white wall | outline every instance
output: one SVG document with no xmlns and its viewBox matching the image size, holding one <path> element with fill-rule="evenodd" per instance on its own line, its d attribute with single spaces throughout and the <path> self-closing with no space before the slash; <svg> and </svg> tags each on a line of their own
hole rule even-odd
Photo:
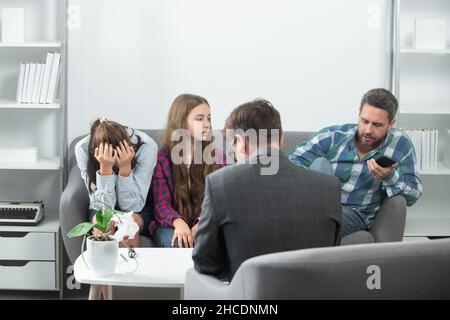
<svg viewBox="0 0 450 320">
<path fill-rule="evenodd" d="M 76 15 L 69 16 L 68 47 L 68 136 L 69 142 L 75 137 L 88 131 L 90 121 L 95 117 L 104 116 L 136 128 L 160 128 L 164 125 L 168 109 L 173 99 L 180 93 L 194 93 L 207 97 L 212 108 L 213 124 L 215 128 L 221 127 L 232 108 L 255 97 L 263 97 L 269 100 L 280 110 L 285 130 L 315 130 L 327 125 L 355 121 L 360 100 L 364 92 L 374 87 L 387 87 L 389 58 L 388 45 L 388 0 L 244 0 L 133 0 L 69 0 L 70 12 L 80 12 L 79 24 Z"/>
</svg>

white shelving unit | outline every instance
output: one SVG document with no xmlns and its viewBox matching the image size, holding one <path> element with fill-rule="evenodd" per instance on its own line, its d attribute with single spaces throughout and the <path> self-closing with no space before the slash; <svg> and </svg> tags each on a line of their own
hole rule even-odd
<svg viewBox="0 0 450 320">
<path fill-rule="evenodd" d="M 45 212 L 44 220 L 36 226 L 0 226 L 0 290 L 45 290 L 62 292 L 61 283 L 62 248 L 60 244 L 59 223 L 59 200 L 63 185 L 63 161 L 64 143 L 66 139 L 65 118 L 65 68 L 66 64 L 65 47 L 65 13 L 68 2 L 59 0 L 0 0 L 0 8 L 24 8 L 25 16 L 25 43 L 10 43 L 0 42 L 0 147 L 38 147 L 38 162 L 0 162 L 0 200 L 9 200 L 28 201 L 43 200 Z M 61 52 L 61 64 L 56 103 L 46 104 L 16 103 L 16 93 L 20 63 L 44 63 L 48 52 Z"/>
<path fill-rule="evenodd" d="M 444 150 L 450 147 L 444 143 L 446 131 L 450 126 L 450 1 L 444 0 L 394 0 L 393 69 L 393 77 L 392 90 L 399 99 L 399 119 L 398 128 L 433 128 L 439 130 L 438 162 L 436 170 L 424 171 L 420 173 L 423 187 L 423 194 L 416 204 L 408 208 L 405 232 L 405 237 L 443 237 L 450 236 L 450 199 L 448 190 L 450 185 L 450 163 L 444 163 Z M 447 23 L 447 48 L 438 50 L 432 49 L 415 49 L 415 42 L 414 23 L 416 18 L 423 19 L 445 19 Z"/>
<path fill-rule="evenodd" d="M 38 104 L 26 103 L 18 103 L 18 102 L 14 100 L 2 99 L 0 97 L 0 108 L 21 109 L 57 109 L 61 108 L 61 104 L 59 103 Z"/>
<path fill-rule="evenodd" d="M 0 288 L 10 290 L 40 290 L 53 291 L 58 290 L 61 286 L 60 268 L 61 244 L 59 240 L 59 221 L 57 213 L 51 213 L 46 215 L 43 221 L 38 226 L 8 226 L 0 225 Z M 16 249 L 11 250 L 12 246 Z"/>
<path fill-rule="evenodd" d="M 41 158 L 34 162 L 0 162 L 0 169 L 5 170 L 60 170 L 61 166 L 61 162 L 59 157 L 52 158 Z"/>
<path fill-rule="evenodd" d="M 43 42 L 35 41 L 28 41 L 30 42 L 16 43 L 0 42 L 0 47 L 24 48 L 59 48 L 63 45 L 62 44 L 61 42 L 53 41 L 41 41 Z"/>
<path fill-rule="evenodd" d="M 421 171 L 421 175 L 450 175 L 450 169 L 441 162 L 438 162 L 436 170 L 425 171 Z"/>
<path fill-rule="evenodd" d="M 426 237 L 436 237 L 449 236 L 450 221 L 447 217 L 443 217 L 433 216 L 428 217 L 424 215 L 416 215 L 407 218 L 405 229 L 405 236 L 412 237 L 417 237 L 424 236 L 424 230 L 427 230 Z"/>
<path fill-rule="evenodd" d="M 402 110 L 400 110 L 400 114 L 406 115 L 410 114 L 415 115 L 428 115 L 426 114 L 435 115 L 446 115 L 450 114 L 450 105 L 448 108 L 444 107 L 438 108 L 428 107 L 426 108 L 418 106 L 410 106 L 404 105 L 406 106 L 402 106 Z"/>
<path fill-rule="evenodd" d="M 402 107 L 401 114 L 406 115 L 410 114 L 414 115 L 418 114 L 420 115 L 424 115 L 431 114 L 429 115 L 439 114 L 437 115 L 446 114 L 450 114 L 450 100 L 449 103 L 442 105 L 444 106 L 438 107 L 429 106 L 423 107 L 425 106 L 411 105 L 402 105 Z"/>
<path fill-rule="evenodd" d="M 401 50 L 400 48 L 400 53 L 409 54 L 439 54 L 437 55 L 444 54 L 450 54 L 450 49 L 442 50 L 423 49 L 406 48 L 402 48 Z"/>
</svg>

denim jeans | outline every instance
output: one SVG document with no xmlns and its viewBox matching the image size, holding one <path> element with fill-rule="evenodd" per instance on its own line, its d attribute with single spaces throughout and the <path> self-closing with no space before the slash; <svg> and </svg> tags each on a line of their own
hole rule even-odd
<svg viewBox="0 0 450 320">
<path fill-rule="evenodd" d="M 174 232 L 174 228 L 170 227 L 162 227 L 160 226 L 153 232 L 152 239 L 153 242 L 156 247 L 174 248 L 178 248 L 178 243 L 179 242 L 175 241 L 173 247 L 171 244 Z"/>
<path fill-rule="evenodd" d="M 342 206 L 342 223 L 341 236 L 343 237 L 349 234 L 359 231 L 367 231 L 370 227 L 370 221 L 365 222 L 361 216 L 356 212 L 354 211 L 352 207 Z"/>
<path fill-rule="evenodd" d="M 346 206 L 342 206 L 342 222 L 341 235 L 342 237 L 355 232 L 360 231 L 367 231 L 370 227 L 371 221 L 365 221 L 352 207 Z M 331 164 L 328 159 L 324 158 L 318 158 L 311 163 L 310 169 L 312 170 L 326 174 L 333 175 L 333 172 Z"/>
</svg>

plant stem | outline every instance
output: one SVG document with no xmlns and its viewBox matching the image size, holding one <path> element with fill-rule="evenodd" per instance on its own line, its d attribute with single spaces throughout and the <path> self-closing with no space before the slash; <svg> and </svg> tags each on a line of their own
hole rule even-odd
<svg viewBox="0 0 450 320">
<path fill-rule="evenodd" d="M 84 235 L 81 247 L 81 252 L 82 258 L 88 270 L 89 270 L 89 267 L 85 259 L 84 254 L 84 250 L 83 252 L 84 245 L 86 241 L 86 235 Z"/>
</svg>

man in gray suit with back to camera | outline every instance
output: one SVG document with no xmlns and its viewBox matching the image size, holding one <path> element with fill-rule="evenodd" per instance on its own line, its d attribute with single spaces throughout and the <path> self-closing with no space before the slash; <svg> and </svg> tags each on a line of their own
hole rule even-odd
<svg viewBox="0 0 450 320">
<path fill-rule="evenodd" d="M 227 137 L 233 137 L 232 150 L 238 163 L 221 169 L 207 176 L 206 180 L 205 193 L 193 255 L 194 267 L 198 272 L 212 275 L 230 282 L 241 263 L 252 257 L 270 253 L 307 248 L 338 245 L 340 241 L 340 220 L 341 214 L 339 181 L 334 177 L 294 166 L 280 149 L 283 143 L 282 127 L 279 112 L 266 100 L 259 99 L 244 104 L 233 110 L 226 122 Z"/>
</svg>

